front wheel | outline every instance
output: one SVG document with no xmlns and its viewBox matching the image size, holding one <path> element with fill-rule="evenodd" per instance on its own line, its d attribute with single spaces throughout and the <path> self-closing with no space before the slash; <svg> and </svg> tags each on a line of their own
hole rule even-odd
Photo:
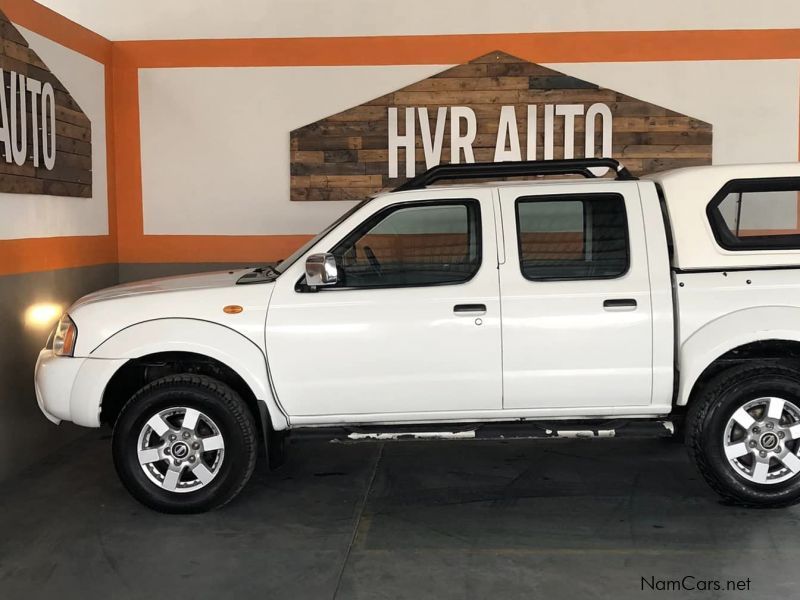
<svg viewBox="0 0 800 600">
<path fill-rule="evenodd" d="M 788 506 L 800 502 L 800 370 L 773 362 L 739 365 L 723 372 L 710 382 L 700 397 L 693 399 L 687 419 L 686 439 L 690 454 L 709 485 L 725 499 L 738 505 L 768 507 Z"/>
<path fill-rule="evenodd" d="M 161 378 L 145 386 L 125 404 L 114 427 L 112 444 L 115 467 L 123 484 L 136 499 L 154 510 L 170 513 L 194 513 L 220 507 L 237 495 L 251 475 L 256 461 L 257 439 L 252 415 L 240 397 L 227 385 L 206 376 L 179 374 Z"/>
</svg>

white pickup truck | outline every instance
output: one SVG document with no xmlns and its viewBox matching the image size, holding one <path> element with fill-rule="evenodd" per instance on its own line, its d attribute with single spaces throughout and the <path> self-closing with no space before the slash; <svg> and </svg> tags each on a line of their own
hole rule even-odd
<svg viewBox="0 0 800 600">
<path fill-rule="evenodd" d="M 445 165 L 434 168 L 397 189 L 361 203 L 277 266 L 153 280 L 110 288 L 81 298 L 64 314 L 37 362 L 35 376 L 38 405 L 52 422 L 67 420 L 87 427 L 113 426 L 113 458 L 123 484 L 142 503 L 164 512 L 196 512 L 224 505 L 246 485 L 262 446 L 273 466 L 280 462 L 286 437 L 310 435 L 337 441 L 423 439 L 489 439 L 671 435 L 677 426 L 706 481 L 727 500 L 750 506 L 784 506 L 800 501 L 800 231 L 796 219 L 800 187 L 800 164 L 741 165 L 688 168 L 637 179 L 611 158 L 538 162 Z M 758 228 L 759 215 L 784 212 L 792 218 L 783 229 Z M 451 179 L 482 179 L 469 184 L 431 185 Z M 616 177 L 594 177 L 606 169 Z"/>
</svg>

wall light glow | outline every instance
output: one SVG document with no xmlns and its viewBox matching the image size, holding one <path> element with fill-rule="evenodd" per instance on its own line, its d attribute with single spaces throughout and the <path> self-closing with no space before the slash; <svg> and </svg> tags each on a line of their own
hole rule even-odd
<svg viewBox="0 0 800 600">
<path fill-rule="evenodd" d="M 52 327 L 62 314 L 62 306 L 52 303 L 36 303 L 27 308 L 25 312 L 25 325 L 29 327 L 38 328 Z"/>
</svg>

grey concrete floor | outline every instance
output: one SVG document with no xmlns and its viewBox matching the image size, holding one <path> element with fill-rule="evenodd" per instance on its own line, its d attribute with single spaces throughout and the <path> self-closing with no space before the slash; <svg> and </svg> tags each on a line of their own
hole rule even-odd
<svg viewBox="0 0 800 600">
<path fill-rule="evenodd" d="M 109 436 L 94 431 L 41 464 L 0 485 L 0 599 L 179 598 L 198 600 L 208 598 L 640 598 L 655 594 L 640 579 L 666 580 L 691 576 L 701 580 L 751 579 L 750 592 L 660 593 L 659 597 L 746 598 L 794 598 L 800 589 L 800 509 L 748 510 L 722 505 L 699 478 L 681 446 L 660 440 L 565 440 L 518 442 L 424 442 L 347 446 L 316 443 L 294 444 L 287 464 L 278 473 L 259 468 L 241 496 L 224 509 L 203 515 L 171 516 L 154 513 L 132 501 L 118 482 L 111 463 Z"/>
</svg>

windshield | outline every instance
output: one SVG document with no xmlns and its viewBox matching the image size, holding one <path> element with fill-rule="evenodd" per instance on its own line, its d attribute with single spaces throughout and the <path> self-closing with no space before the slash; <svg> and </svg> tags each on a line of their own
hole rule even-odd
<svg viewBox="0 0 800 600">
<path fill-rule="evenodd" d="M 274 271 L 281 274 L 301 257 L 312 247 L 331 231 L 349 217 L 371 200 L 371 197 L 360 202 L 347 211 L 322 231 L 275 267 Z"/>
</svg>

